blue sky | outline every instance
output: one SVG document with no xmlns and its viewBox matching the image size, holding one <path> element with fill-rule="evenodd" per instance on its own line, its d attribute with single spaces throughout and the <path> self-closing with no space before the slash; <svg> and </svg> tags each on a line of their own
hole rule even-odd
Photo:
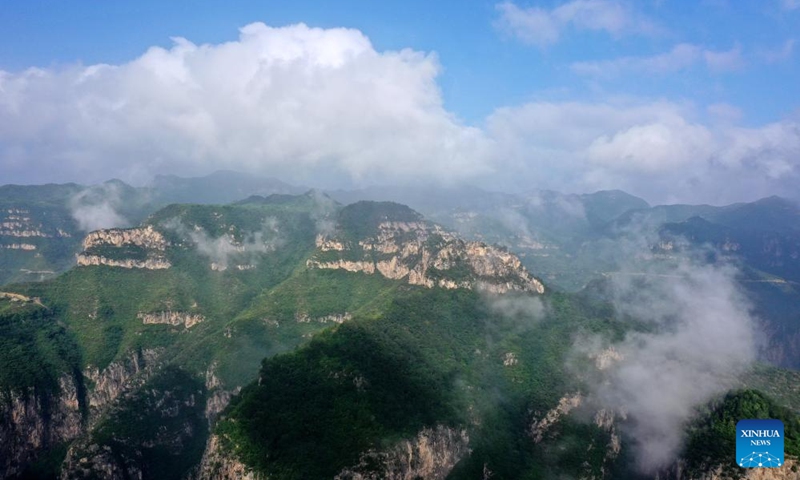
<svg viewBox="0 0 800 480">
<path fill-rule="evenodd" d="M 326 149 L 324 135 L 312 152 L 289 146 L 279 151 L 260 143 L 231 154 L 232 135 L 221 130 L 220 121 L 212 128 L 226 147 L 213 153 L 207 144 L 188 146 L 196 136 L 190 135 L 179 145 L 159 146 L 164 132 L 146 132 L 141 140 L 152 145 L 147 152 L 131 152 L 129 144 L 110 145 L 113 134 L 89 140 L 98 130 L 53 134 L 78 128 L 69 114 L 92 97 L 128 104 L 134 92 L 108 86 L 126 77 L 119 71 L 91 87 L 70 90 L 67 79 L 96 64 L 123 66 L 138 62 L 154 45 L 174 54 L 172 37 L 183 37 L 196 47 L 241 41 L 239 29 L 256 21 L 277 28 L 303 23 L 326 32 L 343 26 L 369 40 L 371 52 L 384 57 L 408 48 L 436 66 L 433 77 L 426 76 L 427 62 L 400 60 L 421 77 L 402 84 L 404 76 L 388 65 L 378 75 L 398 74 L 393 90 L 424 111 L 426 129 L 406 132 L 412 154 L 450 159 L 433 169 L 435 181 L 461 181 L 517 190 L 534 187 L 585 190 L 614 187 L 646 191 L 663 200 L 693 199 L 690 194 L 702 186 L 709 193 L 696 199 L 717 202 L 789 191 L 796 181 L 800 92 L 800 0 L 731 1 L 599 0 L 492 2 L 353 1 L 230 2 L 148 1 L 103 3 L 44 1 L 4 2 L 0 23 L 0 68 L 9 86 L 0 91 L 0 104 L 16 106 L 0 112 L 0 164 L 12 181 L 100 179 L 119 170 L 121 178 L 141 182 L 148 172 L 203 172 L 220 167 L 276 173 L 297 180 L 313 178 L 317 171 L 350 184 L 383 183 L 389 179 L 413 179 L 417 174 L 397 168 L 404 158 L 398 155 L 391 167 L 381 163 L 383 145 L 368 145 L 376 158 L 355 158 L 348 149 Z M 558 143 L 550 140 L 558 135 L 537 124 L 548 114 L 567 128 L 586 127 Z M 643 158 L 643 152 L 686 138 L 693 142 L 674 148 L 688 157 Z M 444 124 L 446 143 L 421 150 L 427 132 Z M 389 111 L 389 122 L 405 125 L 421 118 L 417 112 L 399 120 L 395 104 L 375 114 L 375 119 Z M 310 105 L 293 119 L 304 127 L 313 119 L 327 118 Z M 465 151 L 481 151 L 484 157 L 459 160 L 463 150 L 449 148 L 466 136 Z M 274 159 L 293 154 L 306 158 L 300 171 Z M 651 183 L 666 171 L 671 175 L 692 165 L 691 173 L 658 185 Z M 755 176 L 744 189 L 728 196 L 724 184 Z M 253 134 L 284 139 L 283 127 L 264 127 Z M 38 175 L 24 169 L 35 156 L 47 174 Z M 376 136 L 355 123 L 353 141 Z M 280 93 L 306 105 L 307 91 Z M 219 110 L 202 107 L 195 118 L 219 117 Z M 30 78 L 30 67 L 38 67 L 51 81 Z M 225 95 L 204 83 L 202 98 Z M 613 115 L 611 130 L 602 130 L 602 115 Z M 147 98 L 156 98 L 164 84 L 153 84 Z M 15 119 L 29 103 L 32 118 Z M 719 184 L 705 186 L 710 176 L 719 177 Z M 253 115 L 271 110 L 266 102 Z M 438 90 L 437 98 L 428 99 L 430 89 Z M 198 66 L 186 57 L 186 69 Z M 108 157 L 126 158 L 115 165 Z M 263 155 L 264 162 L 253 161 L 253 155 Z M 739 144 L 737 152 L 724 145 Z M 305 52 L 311 66 L 318 63 Z M 143 155 L 158 159 L 148 164 Z"/>
</svg>

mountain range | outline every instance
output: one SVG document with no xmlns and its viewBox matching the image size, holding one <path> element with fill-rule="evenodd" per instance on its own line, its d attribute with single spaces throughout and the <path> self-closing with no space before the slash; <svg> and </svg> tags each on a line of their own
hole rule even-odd
<svg viewBox="0 0 800 480">
<path fill-rule="evenodd" d="M 800 452 L 800 397 L 796 391 L 800 361 L 800 206 L 776 197 L 723 207 L 679 205 L 655 206 L 618 190 L 576 195 L 547 191 L 503 195 L 472 188 L 391 188 L 322 192 L 227 172 L 199 178 L 159 177 L 148 187 L 133 187 L 114 180 L 98 185 L 0 186 L 0 390 L 0 478 L 341 478 L 733 478 L 744 474 L 732 465 L 732 419 L 769 417 L 784 419 L 788 462 L 780 471 L 790 476 Z M 633 384 L 635 369 L 665 360 L 674 369 L 658 380 L 708 379 L 702 388 L 676 383 L 672 404 L 644 403 L 648 383 Z M 641 292 L 663 312 L 642 311 Z M 731 344 L 753 351 L 728 358 Z M 717 323 L 694 316 L 724 314 Z M 695 339 L 697 332 L 720 338 Z"/>
</svg>

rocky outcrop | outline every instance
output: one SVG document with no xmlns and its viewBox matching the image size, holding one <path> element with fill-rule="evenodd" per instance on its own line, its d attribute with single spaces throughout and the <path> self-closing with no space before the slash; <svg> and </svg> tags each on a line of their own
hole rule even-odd
<svg viewBox="0 0 800 480">
<path fill-rule="evenodd" d="M 552 426 L 558 422 L 562 416 L 566 415 L 581 405 L 583 398 L 579 392 L 571 395 L 566 395 L 559 400 L 557 406 L 547 412 L 537 420 L 534 420 L 530 426 L 529 433 L 535 443 L 540 443 L 544 438 L 544 436 Z"/>
<path fill-rule="evenodd" d="M 600 371 L 605 371 L 618 362 L 624 359 L 624 356 L 612 346 L 603 350 L 592 356 L 594 360 L 596 368 Z"/>
<path fill-rule="evenodd" d="M 509 352 L 504 355 L 503 360 L 503 365 L 507 367 L 518 365 L 519 361 L 515 353 L 511 352 Z"/>
<path fill-rule="evenodd" d="M 94 444 L 88 445 L 80 458 L 72 458 L 69 454 L 62 467 L 61 480 L 69 480 L 73 478 L 100 478 L 109 480 L 142 479 L 142 470 L 134 466 L 124 467 L 114 456 L 113 450 L 108 445 L 102 446 Z"/>
<path fill-rule="evenodd" d="M 90 406 L 94 417 L 98 411 L 115 400 L 123 393 L 143 383 L 156 364 L 162 350 L 154 349 L 145 349 L 139 352 L 132 352 L 122 360 L 111 363 L 101 371 L 96 367 L 89 366 L 84 372 L 84 377 L 88 379 L 93 386 L 88 397 Z"/>
<path fill-rule="evenodd" d="M 230 266 L 224 263 L 210 262 L 210 268 L 214 271 L 226 271 Z M 231 267 L 237 270 L 242 271 L 252 270 L 256 268 L 256 265 L 252 264 L 238 264 Z"/>
<path fill-rule="evenodd" d="M 1 212 L 5 216 L 0 218 L 0 237 L 4 236 L 18 238 L 42 238 L 65 237 L 70 237 L 70 234 L 61 229 L 48 229 L 39 221 L 32 218 L 29 209 L 11 208 Z"/>
<path fill-rule="evenodd" d="M 224 389 L 221 381 L 216 374 L 217 365 L 215 361 L 205 372 L 205 387 L 208 393 L 206 401 L 205 416 L 208 421 L 209 425 L 213 425 L 219 415 L 227 406 L 234 395 L 238 394 L 242 387 L 238 386 L 231 390 Z"/>
<path fill-rule="evenodd" d="M 416 479 L 439 480 L 445 479 L 460 460 L 469 454 L 469 438 L 466 431 L 439 425 L 433 428 L 426 428 L 419 432 L 415 438 L 403 441 L 388 451 L 379 452 L 371 451 L 362 455 L 358 465 L 344 470 L 335 476 L 335 480 L 412 480 Z"/>
<path fill-rule="evenodd" d="M 183 325 L 187 329 L 205 320 L 204 316 L 200 314 L 194 314 L 186 312 L 172 311 L 160 311 L 162 312 L 142 313 L 138 313 L 137 318 L 142 320 L 143 324 L 165 324 L 175 326 Z"/>
<path fill-rule="evenodd" d="M 352 315 L 348 312 L 341 314 L 331 314 L 313 318 L 305 313 L 297 312 L 294 317 L 298 323 L 322 323 L 320 324 L 333 323 L 340 324 L 352 319 Z"/>
<path fill-rule="evenodd" d="M 2 248 L 14 250 L 32 251 L 36 250 L 37 246 L 33 244 L 23 243 L 14 243 L 10 244 L 7 244 L 0 246 Z"/>
<path fill-rule="evenodd" d="M 37 395 L 32 392 L 10 392 L 0 395 L 0 478 L 10 478 L 21 472 L 22 468 L 43 451 L 75 438 L 82 432 L 84 421 L 81 407 L 84 399 L 79 397 L 80 390 L 71 375 L 64 375 L 59 380 L 59 391 L 49 395 Z"/>
<path fill-rule="evenodd" d="M 168 244 L 163 235 L 151 226 L 127 229 L 109 229 L 93 231 L 84 238 L 82 245 L 84 250 L 88 250 L 94 247 L 111 245 L 110 246 L 120 247 L 126 245 L 135 245 L 150 250 L 164 251 Z"/>
<path fill-rule="evenodd" d="M 386 221 L 378 224 L 376 236 L 353 241 L 319 234 L 316 239 L 317 253 L 306 262 L 309 268 L 334 269 L 371 274 L 379 274 L 389 279 L 404 280 L 408 283 L 429 288 L 468 289 L 478 288 L 493 293 L 503 294 L 511 291 L 544 292 L 544 286 L 523 267 L 518 257 L 499 248 L 487 245 L 481 242 L 467 242 L 457 238 L 439 227 L 422 222 L 400 222 Z"/>
<path fill-rule="evenodd" d="M 77 255 L 77 266 L 97 266 L 102 265 L 114 267 L 158 270 L 170 268 L 171 264 L 167 259 L 165 253 L 168 243 L 163 235 L 151 226 L 128 229 L 114 229 L 100 230 L 89 233 L 83 240 L 83 251 Z M 146 258 L 127 258 L 122 247 L 137 247 L 146 251 Z M 109 248 L 117 249 L 121 252 L 119 257 L 108 255 Z"/>
<path fill-rule="evenodd" d="M 240 461 L 222 449 L 220 438 L 216 435 L 211 435 L 207 443 L 198 472 L 198 480 L 256 480 L 259 478 L 252 472 Z"/>
<path fill-rule="evenodd" d="M 114 267 L 157 270 L 171 268 L 170 262 L 165 259 L 151 259 L 145 260 L 121 259 L 111 259 L 106 257 L 95 255 L 89 255 L 82 253 L 77 256 L 77 266 L 98 266 L 102 265 Z"/>
<path fill-rule="evenodd" d="M 9 300 L 12 302 L 25 303 L 32 303 L 42 307 L 47 308 L 43 305 L 38 297 L 28 297 L 24 295 L 19 294 L 10 292 L 0 292 L 0 299 L 4 299 Z"/>
<path fill-rule="evenodd" d="M 467 431 L 439 425 L 433 428 L 425 428 L 412 439 L 403 441 L 386 451 L 368 451 L 362 455 L 357 465 L 346 469 L 335 476 L 335 480 L 412 480 L 416 479 L 439 480 L 446 478 L 456 464 L 470 453 Z M 256 480 L 260 477 L 247 468 L 243 463 L 222 448 L 220 438 L 213 434 L 209 439 L 198 472 L 198 480 Z"/>
</svg>

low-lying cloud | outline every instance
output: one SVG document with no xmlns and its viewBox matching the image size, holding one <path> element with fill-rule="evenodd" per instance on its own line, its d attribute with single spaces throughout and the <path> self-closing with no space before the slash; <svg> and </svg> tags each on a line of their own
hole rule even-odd
<svg viewBox="0 0 800 480">
<path fill-rule="evenodd" d="M 750 305 L 736 282 L 736 269 L 728 265 L 710 265 L 684 258 L 671 268 L 626 270 L 611 278 L 613 304 L 619 313 L 644 322 L 645 332 L 628 333 L 623 341 L 613 346 L 620 360 L 613 362 L 601 379 L 591 385 L 590 399 L 602 407 L 626 413 L 631 420 L 622 425 L 634 442 L 633 447 L 640 470 L 650 472 L 668 466 L 680 452 L 688 422 L 695 416 L 699 407 L 735 386 L 735 377 L 746 370 L 756 358 L 756 320 L 751 315 Z M 575 348 L 582 354 L 597 355 L 604 344 L 596 338 L 579 338 Z"/>
<path fill-rule="evenodd" d="M 281 247 L 285 241 L 281 234 L 280 226 L 278 220 L 274 218 L 269 218 L 264 221 L 259 230 L 242 232 L 237 237 L 231 233 L 227 233 L 217 236 L 210 235 L 206 230 L 199 226 L 189 227 L 175 220 L 168 222 L 164 227 L 175 232 L 181 237 L 191 242 L 197 252 L 209 259 L 212 269 L 223 271 L 229 268 L 246 269 L 253 268 L 258 262 L 260 255 L 272 252 Z"/>
<path fill-rule="evenodd" d="M 75 195 L 67 202 L 73 219 L 77 222 L 80 229 L 87 232 L 95 230 L 129 226 L 129 221 L 118 212 L 122 201 L 121 194 L 118 186 L 112 183 L 106 183 L 86 188 Z"/>
</svg>

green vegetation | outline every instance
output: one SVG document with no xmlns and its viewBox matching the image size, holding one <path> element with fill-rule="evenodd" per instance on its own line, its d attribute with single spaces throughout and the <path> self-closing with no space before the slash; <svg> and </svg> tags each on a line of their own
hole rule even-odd
<svg viewBox="0 0 800 480">
<path fill-rule="evenodd" d="M 82 361 L 80 351 L 72 337 L 63 324 L 59 323 L 52 311 L 31 302 L 23 302 L 0 299 L 0 391 L 4 397 L 12 391 L 34 395 L 46 402 L 59 391 L 59 379 L 63 374 L 71 375 L 78 369 Z"/>
<path fill-rule="evenodd" d="M 423 222 L 420 215 L 401 204 L 369 202 L 321 208 L 314 193 L 300 196 L 253 197 L 234 205 L 170 205 L 146 220 L 170 241 L 165 254 L 173 266 L 163 270 L 128 269 L 99 266 L 75 268 L 57 278 L 35 284 L 9 286 L 6 290 L 40 298 L 42 302 L 0 300 L 0 385 L 4 392 L 27 392 L 46 398 L 58 393 L 58 379 L 67 374 L 81 381 L 88 365 L 101 369 L 147 348 L 161 352 L 152 378 L 121 397 L 99 416 L 84 448 L 100 444 L 116 464 L 149 478 L 183 478 L 201 456 L 208 430 L 203 408 L 216 385 L 229 392 L 243 386 L 216 428 L 226 448 L 255 470 L 276 479 L 324 479 L 358 463 L 360 455 L 371 449 L 384 450 L 416 435 L 422 428 L 442 425 L 468 431 L 470 453 L 450 475 L 451 480 L 481 478 L 485 467 L 497 478 L 546 478 L 600 476 L 605 471 L 627 476 L 630 453 L 626 445 L 615 463 L 604 456 L 611 434 L 581 417 L 586 411 L 563 417 L 547 431 L 544 442 L 534 443 L 529 428 L 568 395 L 586 391 L 586 378 L 567 369 L 576 335 L 600 336 L 615 342 L 631 331 L 647 328 L 628 318 L 620 319 L 607 303 L 602 281 L 580 295 L 548 292 L 544 297 L 507 295 L 504 299 L 524 306 L 543 298 L 545 307 L 521 315 L 506 311 L 476 291 L 429 289 L 375 275 L 306 268 L 308 258 L 325 259 L 314 247 L 321 220 L 337 219 L 337 233 L 353 244 L 375 234 L 381 221 Z M 794 416 L 759 393 L 748 391 L 721 399 L 692 429 L 687 458 L 698 470 L 728 458 L 724 441 L 730 419 L 738 415 L 776 415 L 797 431 Z M 797 410 L 796 374 L 763 367 L 741 381 L 744 385 L 765 390 L 779 402 Z M 145 259 L 149 252 L 134 246 L 102 246 L 91 252 L 110 258 Z M 30 467 L 30 476 L 54 471 L 67 448 L 59 444 Z M 145 324 L 140 315 L 168 313 L 201 319 L 194 325 Z M 636 199 L 610 197 L 591 214 L 596 220 L 613 214 L 617 204 L 637 204 Z M 721 447 L 703 458 L 693 446 L 713 438 Z M 458 263 L 445 278 L 470 280 L 471 269 Z M 425 247 L 438 248 L 443 239 L 432 235 Z M 228 266 L 226 270 L 212 269 L 212 262 Z M 799 443 L 791 436 L 792 453 Z"/>
<path fill-rule="evenodd" d="M 297 351 L 265 360 L 257 383 L 250 384 L 233 403 L 218 430 L 225 440 L 225 445 L 256 471 L 278 478 L 327 478 L 358 462 L 359 454 L 370 448 L 383 449 L 402 439 L 413 437 L 421 428 L 438 424 L 469 429 L 473 454 L 461 465 L 453 478 L 472 478 L 487 464 L 502 478 L 519 477 L 520 472 L 541 472 L 541 458 L 548 458 L 558 471 L 576 472 L 584 467 L 584 452 L 592 441 L 605 446 L 607 434 L 582 423 L 567 423 L 557 447 L 537 447 L 527 435 L 530 412 L 550 410 L 564 393 L 579 390 L 579 382 L 562 374 L 573 331 L 580 330 L 616 335 L 624 329 L 597 309 L 563 295 L 550 296 L 551 313 L 537 325 L 527 319 L 504 317 L 487 310 L 485 302 L 474 292 L 403 287 L 394 291 L 391 303 L 375 318 L 360 318 L 323 333 Z M 517 365 L 503 366 L 503 357 L 512 351 L 518 360 Z M 602 454 L 592 464 L 600 469 Z"/>
<path fill-rule="evenodd" d="M 362 239 L 375 236 L 378 232 L 378 226 L 384 221 L 403 222 L 418 222 L 423 220 L 422 216 L 407 206 L 391 202 L 379 202 L 366 201 L 355 203 L 342 208 L 338 217 L 338 223 L 342 230 L 351 239 Z"/>
<path fill-rule="evenodd" d="M 736 423 L 742 419 L 777 419 L 783 421 L 785 434 L 784 443 L 785 454 L 796 458 L 800 457 L 800 417 L 788 409 L 778 405 L 763 393 L 753 390 L 742 390 L 728 394 L 717 402 L 691 427 L 684 454 L 690 469 L 696 471 L 702 471 L 710 466 L 721 465 L 726 472 L 735 478 L 741 475 L 741 469 L 735 464 L 735 455 Z"/>
<path fill-rule="evenodd" d="M 177 368 L 169 367 L 159 372 L 132 395 L 126 397 L 114 407 L 113 411 L 95 428 L 91 436 L 91 443 L 105 446 L 110 457 L 119 466 L 129 471 L 141 471 L 143 478 L 155 478 L 167 480 L 185 478 L 186 474 L 200 461 L 207 437 L 207 423 L 204 415 L 205 399 L 205 388 L 198 379 Z M 92 458 L 91 454 L 79 452 L 79 454 Z"/>
</svg>

